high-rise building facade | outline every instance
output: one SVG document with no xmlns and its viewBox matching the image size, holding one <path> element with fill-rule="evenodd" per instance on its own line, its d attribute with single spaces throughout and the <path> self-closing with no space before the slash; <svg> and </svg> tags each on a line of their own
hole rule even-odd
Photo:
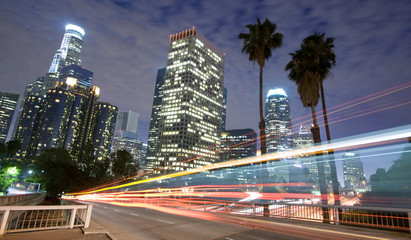
<svg viewBox="0 0 411 240">
<path fill-rule="evenodd" d="M 23 157 L 26 156 L 32 134 L 37 117 L 44 98 L 43 96 L 35 95 L 28 95 L 23 103 L 24 105 L 20 114 L 18 123 L 16 121 L 16 128 L 14 138 L 15 139 L 21 142 L 21 151 L 19 156 Z"/>
<path fill-rule="evenodd" d="M 7 137 L 16 107 L 19 98 L 19 94 L 0 92 L 0 143 L 5 143 L 7 139 Z"/>
<path fill-rule="evenodd" d="M 293 148 L 292 130 L 291 117 L 288 98 L 284 90 L 279 88 L 269 90 L 265 104 L 265 115 L 266 129 L 267 149 L 267 153 L 289 150 Z"/>
<path fill-rule="evenodd" d="M 137 131 L 138 127 L 139 113 L 131 111 L 126 112 L 119 112 L 117 118 L 116 131 L 113 142 L 111 153 L 115 152 L 119 150 L 125 150 L 129 152 L 133 159 L 133 164 L 137 166 L 141 166 L 142 154 L 142 146 L 143 144 Z"/>
<path fill-rule="evenodd" d="M 86 89 L 86 90 L 90 89 L 92 84 L 93 76 L 94 73 L 88 70 L 81 67 L 82 66 L 72 64 L 61 69 L 60 72 L 59 77 L 59 81 L 61 81 L 65 82 L 66 79 L 70 77 L 73 78 L 77 79 L 77 87 L 82 89 Z"/>
<path fill-rule="evenodd" d="M 218 146 L 219 148 L 222 125 L 223 92 L 224 76 L 224 54 L 219 50 L 193 27 L 179 33 L 170 35 L 169 42 L 169 51 L 163 89 L 163 96 L 159 115 L 157 147 L 154 151 L 156 157 L 148 164 L 159 174 L 166 172 L 181 171 L 211 164 L 219 161 Z"/>
<path fill-rule="evenodd" d="M 66 25 L 66 30 L 60 48 L 56 52 L 53 59 L 49 69 L 49 73 L 56 73 L 60 71 L 63 67 L 74 64 L 80 66 L 81 64 L 81 57 L 80 55 L 82 50 L 83 38 L 84 34 L 85 36 L 85 31 L 80 27 L 72 24 Z"/>
<path fill-rule="evenodd" d="M 294 163 L 295 163 L 303 168 L 305 168 L 309 171 L 304 171 L 306 175 L 305 177 L 307 182 L 309 182 L 318 187 L 319 187 L 319 176 L 318 165 L 315 154 L 309 154 L 305 155 L 301 155 L 294 158 Z M 299 131 L 293 134 L 294 149 L 310 147 L 314 145 L 313 136 L 311 130 L 312 125 L 309 124 L 305 125 L 301 125 Z M 324 165 L 324 171 L 325 177 L 327 182 L 331 182 L 331 170 L 330 166 L 329 161 L 330 156 L 324 153 L 322 157 L 324 160 L 323 167 Z"/>
<path fill-rule="evenodd" d="M 235 129 L 233 130 L 224 130 L 221 135 L 221 146 L 220 153 L 221 161 L 235 160 L 253 156 L 256 156 L 257 148 L 256 143 L 257 135 L 253 129 Z"/>
<path fill-rule="evenodd" d="M 101 160 L 109 157 L 111 149 L 113 138 L 115 131 L 115 127 L 118 111 L 117 107 L 105 102 L 97 102 L 93 107 L 93 111 L 91 119 L 90 129 L 88 137 L 88 140 L 93 146 L 95 154 L 98 160 Z"/>
<path fill-rule="evenodd" d="M 118 114 L 117 123 L 116 132 L 128 132 L 137 133 L 139 117 L 139 113 L 131 111 L 127 111 L 129 112 L 119 112 Z"/>
<path fill-rule="evenodd" d="M 226 128 L 226 123 L 227 107 L 227 88 L 224 88 L 223 97 L 223 106 L 222 111 L 223 109 L 222 116 L 222 129 L 225 130 Z"/>
<path fill-rule="evenodd" d="M 355 191 L 361 189 L 365 189 L 366 187 L 366 179 L 364 175 L 363 164 L 360 158 L 358 150 L 349 150 L 342 154 L 344 184 L 344 188 L 346 189 L 350 189 Z"/>
<path fill-rule="evenodd" d="M 153 163 L 155 159 L 155 155 L 158 149 L 157 144 L 158 146 L 158 132 L 160 115 L 160 109 L 162 104 L 163 94 L 164 79 L 166 72 L 166 68 L 162 68 L 157 71 L 156 83 L 155 86 L 153 102 L 150 124 L 148 142 L 147 144 L 146 163 Z M 149 165 L 145 164 L 147 169 L 153 166 L 153 164 Z"/>
<path fill-rule="evenodd" d="M 43 94 L 45 94 L 49 89 L 53 89 L 58 81 L 61 69 L 67 66 L 72 65 L 81 66 L 81 55 L 83 40 L 83 36 L 85 35 L 85 31 L 80 27 L 72 24 L 66 25 L 66 31 L 63 37 L 60 48 L 56 52 L 53 59 L 48 72 L 44 78 L 43 89 Z"/>
</svg>

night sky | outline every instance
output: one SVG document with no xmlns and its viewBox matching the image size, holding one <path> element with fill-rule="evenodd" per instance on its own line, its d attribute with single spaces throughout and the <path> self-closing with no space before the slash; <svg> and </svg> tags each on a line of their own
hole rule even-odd
<svg viewBox="0 0 411 240">
<path fill-rule="evenodd" d="M 289 97 L 293 125 L 298 126 L 304 121 L 310 122 L 310 111 L 302 106 L 294 83 L 289 80 L 283 67 L 291 60 L 289 53 L 298 49 L 302 39 L 315 32 L 326 33 L 326 37 L 335 37 L 336 67 L 332 69 L 335 78 L 325 80 L 327 107 L 336 110 L 349 105 L 340 105 L 401 85 L 411 82 L 411 0 L 333 1 L 259 1 L 241 0 L 231 1 L 219 0 L 197 1 L 162 0 L 158 1 L 51 0 L 1 0 L 0 5 L 0 91 L 23 94 L 25 86 L 47 72 L 54 54 L 60 46 L 66 24 L 76 24 L 85 29 L 82 56 L 82 67 L 94 72 L 93 84 L 101 87 L 102 95 L 101 99 L 119 107 L 120 112 L 131 110 L 140 113 L 139 131 L 143 140 L 147 139 L 157 69 L 165 67 L 167 58 L 169 35 L 184 30 L 193 26 L 222 51 L 226 53 L 225 66 L 225 86 L 228 90 L 227 129 L 246 128 L 258 129 L 258 65 L 248 61 L 248 56 L 241 53 L 242 42 L 236 38 L 240 32 L 247 32 L 245 25 L 256 23 L 256 18 L 268 19 L 277 25 L 277 31 L 284 34 L 283 46 L 273 52 L 264 69 L 264 90 L 266 94 L 270 88 L 281 87 L 286 91 Z M 339 138 L 409 124 L 411 119 L 411 88 L 409 84 L 403 89 L 329 115 L 332 138 Z M 326 136 L 322 127 L 323 141 Z"/>
</svg>

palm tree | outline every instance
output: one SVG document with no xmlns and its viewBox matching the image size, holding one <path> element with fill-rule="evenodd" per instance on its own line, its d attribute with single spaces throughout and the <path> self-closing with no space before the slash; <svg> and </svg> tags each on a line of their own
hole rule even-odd
<svg viewBox="0 0 411 240">
<path fill-rule="evenodd" d="M 238 39 L 242 39 L 243 43 L 242 52 L 249 55 L 249 61 L 257 62 L 260 68 L 259 77 L 259 99 L 260 121 L 259 125 L 260 131 L 261 154 L 266 154 L 266 144 L 265 123 L 263 109 L 263 69 L 265 65 L 265 61 L 269 59 L 272 55 L 272 49 L 279 48 L 282 44 L 283 34 L 275 32 L 276 28 L 276 24 L 272 23 L 267 19 L 261 24 L 260 19 L 257 18 L 257 24 L 252 24 L 246 25 L 249 31 L 248 33 L 241 33 L 238 35 Z"/>
<path fill-rule="evenodd" d="M 310 107 L 311 109 L 313 121 L 313 126 L 311 130 L 314 139 L 314 143 L 321 143 L 320 129 L 317 123 L 317 118 L 315 110 L 315 107 L 318 103 L 320 95 L 319 90 L 321 74 L 317 69 L 317 65 L 314 60 L 315 52 L 312 45 L 306 45 L 302 44 L 300 50 L 290 54 L 292 56 L 292 60 L 286 65 L 285 70 L 289 72 L 289 79 L 296 82 L 298 89 L 297 89 L 304 107 Z M 325 179 L 324 168 L 324 164 L 321 157 L 322 153 L 316 153 L 316 159 L 318 170 L 319 181 L 322 204 L 327 205 L 328 204 L 327 197 L 327 185 Z M 329 215 L 326 209 L 323 209 L 323 222 L 329 222 Z"/>
<path fill-rule="evenodd" d="M 324 92 L 323 82 L 327 77 L 331 76 L 330 70 L 336 63 L 336 56 L 333 50 L 334 46 L 334 38 L 325 38 L 325 33 L 322 34 L 316 33 L 309 36 L 303 40 L 303 45 L 308 47 L 313 50 L 313 60 L 317 67 L 317 71 L 321 74 L 320 75 L 319 81 L 323 112 L 324 121 L 326 130 L 327 140 L 330 143 L 331 139 L 328 121 Z M 337 177 L 336 169 L 335 160 L 333 156 L 333 149 L 329 153 L 332 158 L 330 162 L 331 175 L 332 185 L 334 197 L 334 205 L 340 205 L 339 188 L 339 183 Z"/>
</svg>

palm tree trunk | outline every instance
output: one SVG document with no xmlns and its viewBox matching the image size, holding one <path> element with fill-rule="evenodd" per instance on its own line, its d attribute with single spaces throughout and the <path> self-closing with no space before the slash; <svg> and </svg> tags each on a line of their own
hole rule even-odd
<svg viewBox="0 0 411 240">
<path fill-rule="evenodd" d="M 332 148 L 329 152 L 330 157 L 331 155 L 330 164 L 331 176 L 332 186 L 334 198 L 334 205 L 340 205 L 340 204 L 339 184 L 336 169 L 335 159 L 334 155 L 334 151 Z M 325 124 L 327 139 L 328 143 L 332 142 L 331 141 L 330 131 L 329 128 L 328 119 L 325 100 L 323 84 L 321 80 L 320 82 L 320 88 L 321 96 L 323 111 L 323 115 Z"/>
<path fill-rule="evenodd" d="M 318 170 L 318 175 L 319 185 L 321 197 L 321 201 L 322 205 L 328 205 L 327 192 L 327 186 L 325 176 L 324 164 L 321 152 L 317 152 L 316 155 L 316 162 Z M 311 129 L 311 131 L 313 135 L 314 143 L 321 143 L 321 138 L 320 131 L 319 127 L 317 123 L 317 119 L 316 115 L 315 108 L 314 106 L 311 106 L 312 115 L 313 121 L 313 125 L 314 125 Z M 329 216 L 328 209 L 324 207 L 322 208 L 323 218 L 323 223 L 329 223 Z"/>
<path fill-rule="evenodd" d="M 264 118 L 263 107 L 263 68 L 264 67 L 260 66 L 259 83 L 259 101 L 260 121 L 259 125 L 260 131 L 260 137 L 261 151 L 261 155 L 265 154 L 266 152 L 266 136 L 265 129 L 266 127 Z"/>
</svg>

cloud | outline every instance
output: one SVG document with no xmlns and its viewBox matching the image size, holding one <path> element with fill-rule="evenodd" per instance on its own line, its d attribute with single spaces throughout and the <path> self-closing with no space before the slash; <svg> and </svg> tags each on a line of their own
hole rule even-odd
<svg viewBox="0 0 411 240">
<path fill-rule="evenodd" d="M 241 51 L 242 43 L 237 39 L 238 33 L 247 31 L 244 25 L 256 23 L 256 18 L 268 19 L 277 24 L 277 31 L 284 34 L 284 45 L 275 51 L 264 69 L 264 91 L 279 86 L 286 90 L 290 100 L 292 118 L 296 119 L 309 114 L 309 110 L 303 108 L 294 83 L 288 80 L 284 67 L 290 59 L 289 53 L 295 51 L 303 38 L 315 32 L 325 32 L 327 37 L 335 37 L 337 65 L 333 70 L 335 77 L 325 82 L 327 103 L 331 107 L 403 83 L 410 81 L 411 35 L 411 3 L 407 1 L 325 1 L 230 1 L 226 0 L 192 1 L 173 0 L 169 1 L 141 1 L 67 0 L 55 1 L 49 0 L 25 1 L 3 0 L 0 4 L 0 41 L 2 45 L 0 51 L 1 91 L 23 93 L 25 85 L 46 73 L 54 53 L 59 48 L 66 23 L 78 24 L 86 30 L 83 47 L 83 67 L 94 72 L 94 84 L 102 88 L 102 99 L 119 107 L 120 111 L 132 110 L 140 113 L 143 125 L 139 130 L 146 140 L 157 69 L 166 66 L 169 35 L 194 26 L 219 49 L 226 53 L 225 72 L 225 85 L 228 90 L 228 128 L 258 128 L 258 65 L 253 65 Z M 404 113 L 409 120 L 411 113 L 394 110 L 377 115 L 383 119 L 367 129 L 383 128 L 405 123 L 405 120 L 390 121 L 388 115 L 398 118 Z M 368 119 L 363 117 L 336 125 L 336 137 L 346 136 L 351 131 L 343 131 L 344 127 L 359 128 L 351 132 L 360 132 Z"/>
</svg>

